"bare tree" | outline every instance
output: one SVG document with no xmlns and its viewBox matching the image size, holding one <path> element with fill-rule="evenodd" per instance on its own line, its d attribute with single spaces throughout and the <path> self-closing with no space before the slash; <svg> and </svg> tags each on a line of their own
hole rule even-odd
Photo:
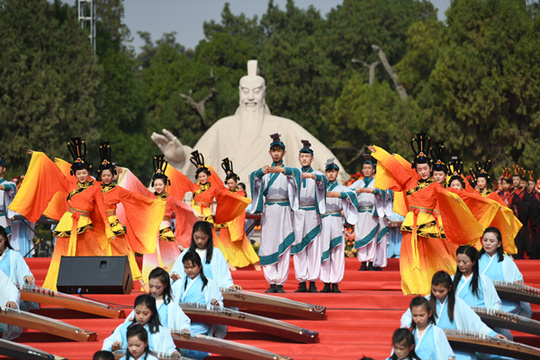
<svg viewBox="0 0 540 360">
<path fill-rule="evenodd" d="M 388 74 L 391 78 L 393 82 L 400 97 L 404 100 L 408 97 L 407 93 L 405 89 L 398 81 L 398 76 L 389 63 L 387 59 L 386 55 L 382 49 L 377 45 L 372 45 L 372 49 L 377 52 L 380 59 Z"/>
<path fill-rule="evenodd" d="M 208 129 L 210 127 L 206 124 L 205 111 L 205 106 L 206 102 L 212 98 L 217 92 L 216 85 L 215 87 L 216 82 L 213 74 L 213 70 L 211 67 L 210 71 L 210 75 L 212 82 L 211 93 L 204 97 L 204 98 L 197 102 L 193 100 L 192 95 L 193 91 L 191 89 L 188 95 L 182 93 L 178 94 L 183 98 L 185 102 L 189 105 L 195 110 L 196 110 L 201 119 L 204 130 Z"/>
<path fill-rule="evenodd" d="M 351 61 L 351 62 L 356 63 L 361 63 L 364 67 L 368 68 L 369 72 L 369 86 L 370 86 L 374 83 L 375 77 L 375 71 L 377 66 L 381 63 L 380 61 L 376 61 L 370 64 L 369 64 L 364 61 L 358 60 L 354 58 Z"/>
</svg>

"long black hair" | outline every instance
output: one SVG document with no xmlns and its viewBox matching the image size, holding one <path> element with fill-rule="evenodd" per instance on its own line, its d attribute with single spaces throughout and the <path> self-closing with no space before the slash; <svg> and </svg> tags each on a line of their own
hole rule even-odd
<svg viewBox="0 0 540 360">
<path fill-rule="evenodd" d="M 158 332 L 161 325 L 158 312 L 156 305 L 156 301 L 154 297 L 150 295 L 146 294 L 142 294 L 135 299 L 134 308 L 141 304 L 147 307 L 152 313 L 151 317 L 148 323 L 150 333 L 154 334 Z M 134 318 L 132 325 L 136 324 L 136 319 Z"/>
<path fill-rule="evenodd" d="M 207 285 L 208 281 L 208 280 L 204 274 L 200 256 L 199 255 L 199 254 L 194 251 L 189 250 L 184 256 L 181 262 L 185 265 L 188 261 L 191 261 L 193 265 L 200 267 L 200 275 L 202 282 L 203 280 L 203 285 L 202 290 Z M 188 276 L 184 277 L 186 278 L 184 285 L 184 289 L 186 289 L 187 285 L 187 280 Z"/>
<path fill-rule="evenodd" d="M 140 341 L 144 342 L 148 342 L 148 334 L 146 330 L 142 325 L 138 324 L 132 324 L 134 325 L 129 326 L 127 330 L 127 334 L 126 338 L 129 342 L 129 338 L 132 337 L 137 336 L 137 337 Z M 150 350 L 148 344 L 149 343 L 147 343 L 144 352 L 144 357 L 143 357 L 145 360 L 150 353 Z M 132 355 L 129 351 L 129 347 L 126 351 L 126 360 L 131 358 Z"/>
<path fill-rule="evenodd" d="M 394 347 L 396 343 L 397 345 L 405 341 L 407 347 L 413 345 L 413 349 L 411 350 L 407 359 L 412 360 L 421 360 L 416 354 L 414 349 L 415 341 L 414 336 L 410 330 L 406 328 L 399 328 L 394 331 L 392 338 L 392 343 Z M 394 352 L 390 358 L 392 360 L 399 360 L 396 354 Z"/>
<path fill-rule="evenodd" d="M 456 255 L 463 254 L 467 256 L 474 264 L 472 270 L 472 278 L 469 286 L 470 286 L 472 293 L 477 297 L 479 296 L 478 292 L 479 282 L 479 274 L 478 255 L 478 251 L 473 247 L 466 245 L 464 245 L 459 247 L 456 251 Z M 453 283 L 454 285 L 454 289 L 456 289 L 463 275 L 463 273 L 459 270 L 459 266 L 457 268 Z"/>
<path fill-rule="evenodd" d="M 432 312 L 432 308 L 430 303 L 427 299 L 422 296 L 417 296 L 411 300 L 409 308 L 410 308 L 412 315 L 412 309 L 418 307 L 423 307 L 429 315 L 430 310 Z M 429 317 L 429 322 L 433 324 L 435 324 L 435 320 L 434 316 L 433 311 Z M 417 327 L 415 322 L 413 320 L 411 323 L 411 328 L 414 329 Z"/>
<path fill-rule="evenodd" d="M 498 258 L 498 262 L 502 262 L 504 258 L 504 251 L 502 243 L 502 235 L 499 229 L 495 227 L 489 227 L 484 231 L 483 236 L 487 233 L 493 233 L 495 234 L 498 241 L 501 245 L 497 249 Z M 479 253 L 479 256 L 482 256 L 485 252 L 483 246 Z"/>
<path fill-rule="evenodd" d="M 2 236 L 3 237 L 5 241 L 6 247 L 12 250 L 13 250 L 13 248 L 10 243 L 8 235 L 6 229 L 4 227 L 0 226 L 0 236 Z"/>
<path fill-rule="evenodd" d="M 433 275 L 431 286 L 438 286 L 440 285 L 448 289 L 448 293 L 447 297 L 448 301 L 448 306 L 447 308 L 449 320 L 452 322 L 454 321 L 455 295 L 452 280 L 450 276 L 447 272 L 443 271 L 439 271 Z M 437 300 L 431 291 L 431 296 L 429 301 L 430 305 L 433 310 L 433 314 L 435 318 L 438 318 L 436 302 Z"/>
<path fill-rule="evenodd" d="M 192 232 L 191 244 L 189 250 L 195 252 L 197 248 L 195 241 L 193 236 L 195 232 L 202 232 L 208 236 L 208 240 L 206 248 L 206 264 L 210 264 L 212 259 L 214 246 L 213 247 L 212 224 L 205 221 L 199 221 L 194 224 Z"/>
<path fill-rule="evenodd" d="M 149 276 L 149 280 L 150 280 L 154 278 L 158 279 L 164 286 L 164 289 L 162 294 L 163 296 L 163 300 L 166 305 L 170 303 L 172 299 L 171 292 L 171 287 L 169 274 L 162 268 L 160 267 L 156 267 L 150 272 Z"/>
</svg>

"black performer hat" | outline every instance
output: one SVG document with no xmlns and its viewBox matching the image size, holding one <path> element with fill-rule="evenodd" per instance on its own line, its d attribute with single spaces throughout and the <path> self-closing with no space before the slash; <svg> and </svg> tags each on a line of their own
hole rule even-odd
<svg viewBox="0 0 540 360">
<path fill-rule="evenodd" d="M 170 181 L 168 177 L 165 175 L 165 171 L 168 165 L 168 163 L 165 159 L 165 155 L 155 155 L 153 160 L 154 174 L 152 178 L 152 186 L 154 186 L 154 181 L 157 179 L 161 179 L 164 181 L 165 185 L 170 185 Z"/>
<path fill-rule="evenodd" d="M 92 165 L 86 161 L 86 145 L 84 141 L 83 142 L 79 136 L 75 138 L 71 138 L 71 141 L 67 143 L 67 147 L 71 154 L 73 159 L 73 163 L 70 172 L 73 176 L 77 170 L 81 170 L 85 169 L 91 171 Z"/>
<path fill-rule="evenodd" d="M 112 161 L 112 154 L 111 147 L 109 142 L 101 142 L 100 147 L 100 152 L 101 164 L 97 171 L 99 175 L 104 170 L 110 170 L 113 175 L 116 175 L 116 167 L 114 163 Z"/>
<path fill-rule="evenodd" d="M 411 139 L 411 147 L 415 155 L 415 159 L 414 159 L 412 164 L 412 168 L 414 168 L 419 164 L 429 164 L 430 162 L 427 151 L 429 150 L 430 137 L 426 136 L 426 133 L 418 133 L 415 138 Z M 414 147 L 416 143 L 416 148 Z"/>
<path fill-rule="evenodd" d="M 335 170 L 339 171 L 339 166 L 334 162 L 335 160 L 335 158 L 328 158 L 325 165 L 325 171 Z"/>
<path fill-rule="evenodd" d="M 302 153 L 308 153 L 314 156 L 314 153 L 312 149 L 311 148 L 311 143 L 307 140 L 301 140 L 301 141 L 303 145 L 302 149 L 298 152 L 301 154 Z"/>
<path fill-rule="evenodd" d="M 476 182 L 478 178 L 483 177 L 485 178 L 488 183 L 491 179 L 491 178 L 488 172 L 490 170 L 491 166 L 491 162 L 492 161 L 488 160 L 484 163 L 483 163 L 479 161 L 476 162 L 476 170 L 470 169 L 471 176 L 472 176 Z"/>
<path fill-rule="evenodd" d="M 436 171 L 443 171 L 446 175 L 448 172 L 448 168 L 446 164 L 445 155 L 445 150 L 444 143 L 440 142 L 441 143 L 436 143 L 434 147 L 430 147 L 430 153 L 432 158 L 433 164 L 433 170 Z"/>
<path fill-rule="evenodd" d="M 281 141 L 280 137 L 281 135 L 277 133 L 270 135 L 272 141 L 270 145 L 270 149 L 275 146 L 281 146 L 285 151 L 285 144 Z"/>
<path fill-rule="evenodd" d="M 195 165 L 197 169 L 195 174 L 195 178 L 197 178 L 199 173 L 204 172 L 209 176 L 211 175 L 210 169 L 205 165 L 204 158 L 203 154 L 198 152 L 197 150 L 196 150 L 191 153 L 192 157 L 190 158 L 190 162 L 194 165 Z"/>
<path fill-rule="evenodd" d="M 221 168 L 226 172 L 225 185 L 229 179 L 233 179 L 238 182 L 240 179 L 238 175 L 233 171 L 233 165 L 232 160 L 231 162 L 228 157 L 222 160 Z"/>
<path fill-rule="evenodd" d="M 451 174 L 448 184 L 451 184 L 453 180 L 459 180 L 462 184 L 463 188 L 464 186 L 464 181 L 462 177 L 463 167 L 463 162 L 456 156 L 452 156 L 452 158 L 449 163 L 448 166 L 449 170 Z"/>
</svg>

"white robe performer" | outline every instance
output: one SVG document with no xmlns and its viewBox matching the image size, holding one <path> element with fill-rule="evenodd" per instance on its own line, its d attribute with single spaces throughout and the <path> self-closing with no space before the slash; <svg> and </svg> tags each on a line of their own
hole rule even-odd
<svg viewBox="0 0 540 360">
<path fill-rule="evenodd" d="M 10 210 L 9 206 L 13 200 L 17 192 L 15 183 L 6 180 L 2 177 L 0 177 L 0 185 L 4 186 L 0 190 L 0 226 L 4 227 L 9 235 L 11 235 L 12 229 L 11 230 L 12 221 L 11 219 L 17 214 Z M 0 158 L 0 168 L 6 169 L 2 165 L 2 161 Z"/>
<path fill-rule="evenodd" d="M 320 240 L 321 228 L 321 215 L 326 212 L 326 188 L 327 180 L 325 175 L 320 172 L 314 172 L 311 166 L 301 168 L 302 173 L 315 173 L 316 179 L 308 178 L 301 181 L 299 207 L 294 214 L 294 225 L 295 241 L 292 247 L 291 252 L 294 256 L 295 277 L 300 283 L 307 282 L 315 282 L 319 279 L 322 255 Z"/>
<path fill-rule="evenodd" d="M 291 247 L 294 241 L 293 222 L 293 215 L 292 211 L 298 209 L 299 187 L 301 183 L 301 175 L 298 169 L 285 166 L 285 172 L 264 174 L 262 168 L 250 174 L 250 183 L 253 199 L 251 213 L 262 213 L 261 228 L 261 237 L 259 253 L 261 265 L 266 279 L 271 286 L 281 286 L 286 282 L 289 273 L 290 255 Z M 272 163 L 272 166 L 283 166 L 283 164 Z"/>
<path fill-rule="evenodd" d="M 358 258 L 359 262 L 366 263 L 372 262 L 374 267 L 384 267 L 388 264 L 386 258 L 387 252 L 387 236 L 389 229 L 389 221 L 385 216 L 386 212 L 385 207 L 390 206 L 389 210 L 391 210 L 392 202 L 387 190 L 382 190 L 374 188 L 375 180 L 373 177 L 359 179 L 348 188 L 356 192 L 359 212 L 358 220 L 355 226 L 355 242 L 354 246 L 358 251 Z M 359 192 L 355 191 L 360 188 L 366 188 L 373 189 L 375 193 Z"/>
<path fill-rule="evenodd" d="M 342 215 L 342 210 L 346 221 L 350 224 L 355 224 L 358 219 L 357 200 L 355 194 L 346 187 L 337 183 L 337 181 L 328 182 L 327 191 L 338 192 L 342 195 L 338 198 L 332 197 L 326 197 L 326 213 L 322 215 L 322 232 L 321 236 L 322 260 L 320 280 L 325 283 L 337 284 L 343 279 L 345 264 L 344 250 L 345 246 L 344 235 L 344 227 Z"/>
<path fill-rule="evenodd" d="M 12 302 L 16 304 L 18 310 L 20 303 L 20 293 L 15 285 L 3 271 L 0 271 L 0 308 L 5 309 L 8 302 Z M 17 338 L 22 332 L 22 328 L 17 326 L 5 324 L 0 324 L 0 331 L 2 334 L 2 338 L 6 340 L 11 340 Z"/>
</svg>

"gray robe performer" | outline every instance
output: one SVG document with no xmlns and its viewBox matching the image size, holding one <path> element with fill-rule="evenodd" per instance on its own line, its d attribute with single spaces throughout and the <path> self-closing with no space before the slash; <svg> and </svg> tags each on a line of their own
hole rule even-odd
<svg viewBox="0 0 540 360">
<path fill-rule="evenodd" d="M 332 158 L 327 160 L 325 171 L 328 179 L 326 198 L 326 212 L 322 216 L 322 229 L 321 238 L 322 260 L 320 280 L 326 284 L 321 292 L 330 292 L 339 293 L 338 283 L 343 279 L 345 264 L 344 250 L 345 246 L 342 210 L 346 221 L 350 224 L 355 224 L 358 219 L 357 199 L 355 193 L 346 187 L 340 184 L 336 181 L 339 171 L 339 167 L 334 163 L 334 159 Z"/>
<path fill-rule="evenodd" d="M 250 183 L 253 196 L 253 202 L 250 213 L 262 213 L 261 236 L 259 253 L 261 265 L 266 279 L 270 285 L 266 293 L 284 293 L 283 285 L 288 279 L 291 247 L 295 239 L 293 228 L 293 210 L 298 209 L 299 188 L 301 179 L 300 171 L 296 168 L 284 167 L 282 158 L 285 154 L 285 145 L 280 139 L 280 134 L 273 134 L 269 152 L 273 161 L 272 166 L 265 166 L 250 174 Z"/>
</svg>

